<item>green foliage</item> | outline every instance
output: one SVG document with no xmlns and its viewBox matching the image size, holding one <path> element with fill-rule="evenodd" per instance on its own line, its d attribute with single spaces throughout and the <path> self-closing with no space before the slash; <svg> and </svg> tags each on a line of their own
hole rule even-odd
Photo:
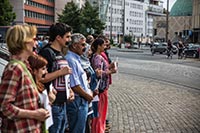
<svg viewBox="0 0 200 133">
<path fill-rule="evenodd" d="M 131 35 L 125 35 L 124 37 L 124 41 L 128 43 L 131 43 L 132 45 L 133 40 Z"/>
<path fill-rule="evenodd" d="M 99 19 L 99 15 L 98 8 L 94 7 L 92 7 L 90 3 L 87 1 L 86 0 L 85 6 L 81 9 L 78 8 L 73 1 L 69 3 L 65 6 L 65 8 L 62 13 L 59 17 L 58 21 L 61 22 L 65 23 L 71 26 L 72 26 L 73 30 L 74 33 L 78 32 L 83 34 L 86 36 L 90 34 L 101 34 L 105 27 L 105 23 L 103 22 Z"/>
<path fill-rule="evenodd" d="M 14 20 L 16 18 L 16 14 L 13 12 L 13 8 L 9 1 L 10 0 L 2 0 L 0 3 L 0 25 L 3 26 L 11 25 L 11 24 Z"/>
<path fill-rule="evenodd" d="M 58 14 L 59 18 L 58 16 L 58 21 L 69 25 L 73 28 L 73 31 L 74 33 L 79 32 L 79 27 L 81 23 L 80 20 L 80 15 L 81 17 L 80 10 L 79 11 L 78 6 L 72 1 L 73 2 L 69 2 L 67 5 L 66 4 L 64 9 L 62 13 L 63 14 Z"/>
<path fill-rule="evenodd" d="M 110 43 L 111 45 L 114 44 L 114 43 L 113 39 L 110 39 Z"/>
</svg>

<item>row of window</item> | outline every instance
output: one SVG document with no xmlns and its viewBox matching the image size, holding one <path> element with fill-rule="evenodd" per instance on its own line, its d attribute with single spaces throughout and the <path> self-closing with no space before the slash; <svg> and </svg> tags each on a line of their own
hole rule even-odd
<svg viewBox="0 0 200 133">
<path fill-rule="evenodd" d="M 129 24 L 138 25 L 143 25 L 143 21 L 141 20 L 139 20 L 129 19 Z M 127 18 L 127 20 L 128 20 L 128 19 Z"/>
<path fill-rule="evenodd" d="M 122 28 L 123 30 L 122 26 L 112 26 L 112 31 L 115 32 L 122 32 Z M 110 26 L 107 26 L 105 30 L 108 31 L 110 31 L 111 30 Z"/>
<path fill-rule="evenodd" d="M 46 0 L 53 3 L 54 3 L 55 0 Z"/>
<path fill-rule="evenodd" d="M 143 13 L 134 11 L 130 11 L 129 14 L 130 16 L 143 18 Z"/>
<path fill-rule="evenodd" d="M 112 4 L 114 5 L 118 5 L 119 6 L 123 5 L 123 1 L 121 0 L 112 0 Z"/>
<path fill-rule="evenodd" d="M 45 20 L 52 21 L 54 21 L 54 16 L 52 16 L 48 15 L 35 12 L 27 10 L 25 10 L 25 17 L 33 18 Z"/>
<path fill-rule="evenodd" d="M 143 28 L 137 27 L 127 27 L 126 29 L 133 32 L 134 33 L 142 33 L 143 32 Z"/>
<path fill-rule="evenodd" d="M 42 9 L 54 12 L 54 7 L 50 7 L 50 6 L 38 3 L 31 0 L 25 0 L 24 4 L 25 2 L 25 4 L 39 8 L 43 8 Z"/>
<path fill-rule="evenodd" d="M 130 3 L 130 8 L 138 9 L 143 10 L 143 5 L 136 4 L 134 3 Z"/>
<path fill-rule="evenodd" d="M 46 25 L 34 23 L 25 22 L 29 25 L 33 25 L 38 26 L 48 26 L 50 25 Z"/>
<path fill-rule="evenodd" d="M 163 13 L 163 9 L 161 8 L 157 8 L 149 6 L 149 11 L 161 13 Z"/>
<path fill-rule="evenodd" d="M 123 11 L 125 10 L 121 9 L 112 8 L 112 13 L 115 14 L 123 14 Z M 111 13 L 111 7 L 110 8 L 109 6 L 108 13 Z"/>
<path fill-rule="evenodd" d="M 112 17 L 112 21 L 112 22 L 117 23 L 123 23 L 123 18 L 116 17 Z M 107 17 L 107 22 L 110 22 L 111 20 L 110 19 L 111 17 Z"/>
</svg>

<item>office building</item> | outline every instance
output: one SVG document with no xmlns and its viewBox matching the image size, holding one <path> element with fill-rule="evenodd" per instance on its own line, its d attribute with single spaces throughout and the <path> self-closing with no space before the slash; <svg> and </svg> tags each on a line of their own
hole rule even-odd
<svg viewBox="0 0 200 133">
<path fill-rule="evenodd" d="M 54 0 L 18 0 L 10 0 L 11 5 L 13 6 L 13 10 L 16 14 L 16 20 L 14 21 L 14 25 L 16 23 L 24 23 L 31 24 L 39 26 L 48 26 L 54 23 Z"/>
<path fill-rule="evenodd" d="M 104 34 L 110 37 L 110 39 L 112 34 L 112 39 L 117 43 L 121 43 L 122 41 L 122 37 L 125 35 L 129 35 L 133 37 L 137 42 L 140 41 L 143 43 L 148 43 L 152 40 L 153 34 L 153 16 L 162 16 L 166 14 L 163 14 L 163 1 L 159 0 L 111 0 L 112 3 L 109 3 L 108 11 L 106 15 L 107 16 L 106 23 L 106 29 L 104 30 Z"/>
</svg>

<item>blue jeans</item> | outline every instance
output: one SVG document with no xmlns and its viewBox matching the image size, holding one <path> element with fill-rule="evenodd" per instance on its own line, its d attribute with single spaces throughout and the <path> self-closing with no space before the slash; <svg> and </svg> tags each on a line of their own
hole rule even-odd
<svg viewBox="0 0 200 133">
<path fill-rule="evenodd" d="M 53 120 L 53 124 L 49 129 L 49 133 L 64 133 L 66 128 L 67 122 L 66 107 L 66 103 L 62 104 L 64 105 L 52 105 L 52 110 Z"/>
<path fill-rule="evenodd" d="M 69 123 L 69 127 L 70 133 L 85 133 L 85 127 L 87 118 L 88 108 L 88 102 L 84 99 L 78 96 L 75 96 L 75 100 L 68 104 L 67 105 L 67 114 Z"/>
</svg>

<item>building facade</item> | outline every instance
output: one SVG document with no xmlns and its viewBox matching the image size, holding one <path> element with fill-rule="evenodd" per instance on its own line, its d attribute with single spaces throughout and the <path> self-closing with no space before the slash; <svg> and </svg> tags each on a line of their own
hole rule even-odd
<svg viewBox="0 0 200 133">
<path fill-rule="evenodd" d="M 129 35 L 133 37 L 135 41 L 140 41 L 144 43 L 150 42 L 153 36 L 153 16 L 163 16 L 163 1 L 159 0 L 112 0 L 109 4 L 108 11 L 106 15 L 107 16 L 106 23 L 106 29 L 104 30 L 104 34 L 109 37 L 113 39 L 115 43 L 120 43 L 123 41 L 122 39 L 124 35 Z"/>
<path fill-rule="evenodd" d="M 42 26 L 49 26 L 58 20 L 58 14 L 61 14 L 65 6 L 68 2 L 71 2 L 72 0 L 14 0 L 10 0 L 11 5 L 13 6 L 13 10 L 16 14 L 16 19 L 14 23 L 25 23 L 33 25 Z M 80 9 L 84 4 L 86 0 L 73 0 L 73 1 L 73 2 L 77 4 Z"/>
<path fill-rule="evenodd" d="M 192 23 L 193 37 L 193 41 L 196 42 L 200 42 L 200 0 L 193 0 L 193 10 L 192 19 Z"/>
<path fill-rule="evenodd" d="M 198 0 L 177 0 L 173 6 L 170 12 L 168 23 L 168 38 L 174 42 L 181 40 L 186 43 L 190 42 L 194 42 L 195 43 L 200 42 L 200 1 Z M 166 41 L 165 39 L 166 33 L 166 17 L 154 17 L 154 27 L 155 31 L 154 38 L 159 38 Z"/>
<path fill-rule="evenodd" d="M 141 41 L 144 43 L 148 41 L 148 43 L 154 34 L 153 23 L 153 16 L 163 16 L 163 0 L 88 0 L 91 4 L 99 8 L 99 18 L 106 23 L 106 27 L 103 33 L 107 36 L 111 38 L 117 43 L 121 43 L 124 35 L 131 35 L 137 41 Z M 58 18 L 58 14 L 61 14 L 64 8 L 67 3 L 73 0 L 16 0 L 10 0 L 10 3 L 13 5 L 14 9 L 13 9 L 17 16 L 15 23 L 26 23 L 35 25 L 40 26 L 48 26 L 55 22 L 57 22 Z M 81 9 L 84 4 L 86 0 L 74 0 L 72 1 L 78 5 Z"/>
<path fill-rule="evenodd" d="M 16 21 L 15 19 L 14 23 L 25 23 L 33 25 L 42 26 L 48 26 L 54 23 L 54 0 L 42 0 L 44 1 L 38 0 L 10 0 L 11 5 L 13 6 L 13 10 L 16 14 Z"/>
</svg>

